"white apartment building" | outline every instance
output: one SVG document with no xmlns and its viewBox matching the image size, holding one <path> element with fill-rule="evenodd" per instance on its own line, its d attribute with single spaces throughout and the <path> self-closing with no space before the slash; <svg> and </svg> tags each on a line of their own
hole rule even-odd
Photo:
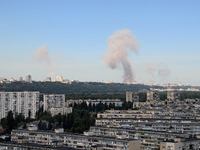
<svg viewBox="0 0 200 150">
<path fill-rule="evenodd" d="M 32 82 L 32 78 L 30 74 L 27 74 L 25 78 L 25 82 L 27 82 L 31 83 Z"/>
<path fill-rule="evenodd" d="M 51 112 L 51 108 L 56 108 L 60 107 L 65 106 L 65 95 L 63 94 L 44 94 L 43 98 L 44 102 L 43 108 L 44 112 L 45 110 Z"/>
<path fill-rule="evenodd" d="M 25 117 L 26 119 L 29 115 L 29 111 L 31 114 L 30 118 L 35 118 L 36 111 L 39 110 L 39 91 L 29 92 L 31 91 L 17 92 L 2 92 L 1 90 L 0 95 L 0 119 L 6 117 L 9 111 L 11 110 L 14 114 L 17 113 L 22 113 Z"/>
<path fill-rule="evenodd" d="M 60 75 L 59 74 L 56 78 L 56 81 L 61 82 L 63 82 L 63 77 Z"/>
</svg>

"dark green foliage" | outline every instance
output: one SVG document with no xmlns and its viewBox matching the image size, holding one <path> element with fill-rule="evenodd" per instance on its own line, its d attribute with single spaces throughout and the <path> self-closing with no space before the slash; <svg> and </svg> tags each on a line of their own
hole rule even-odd
<svg viewBox="0 0 200 150">
<path fill-rule="evenodd" d="M 82 110 L 83 109 L 88 111 L 92 110 L 94 112 L 102 112 L 109 109 L 121 110 L 125 110 L 132 109 L 133 105 L 133 103 L 131 102 L 127 102 L 125 101 L 122 105 L 122 107 L 116 107 L 114 103 L 110 103 L 108 106 L 106 103 L 104 104 L 100 101 L 96 106 L 94 103 L 92 107 L 91 103 L 88 107 L 87 104 L 84 102 L 80 104 L 76 104 L 76 102 L 73 107 L 74 109 L 78 109 Z"/>
<path fill-rule="evenodd" d="M 167 99 L 167 92 L 160 92 L 159 96 L 160 94 L 160 100 L 164 101 L 165 100 Z"/>
<path fill-rule="evenodd" d="M 198 91 L 182 91 L 184 92 L 180 92 L 180 99 L 183 100 L 189 98 L 191 99 L 200 98 L 200 92 Z"/>
<path fill-rule="evenodd" d="M 74 99 L 73 100 L 83 99 L 81 100 L 94 99 L 120 99 L 124 101 L 126 100 L 126 95 L 125 93 L 121 94 L 122 93 L 105 94 L 99 94 L 83 93 L 67 93 L 65 94 L 66 100 Z"/>
<path fill-rule="evenodd" d="M 147 98 L 147 96 L 146 92 L 141 92 L 143 93 L 139 93 L 139 101 L 142 102 L 146 102 Z"/>
<path fill-rule="evenodd" d="M 65 93 L 90 93 L 94 94 L 101 93 L 124 93 L 127 91 L 136 91 L 145 89 L 149 91 L 150 87 L 145 85 L 137 84 L 131 84 L 111 83 L 106 83 L 86 82 L 82 82 L 76 83 L 78 82 L 72 82 L 71 84 L 67 84 L 59 82 L 40 82 L 26 83 L 18 82 L 14 82 L 10 84 L 0 83 L 0 90 L 11 91 L 22 91 L 26 90 L 31 91 L 40 91 L 40 93 Z M 42 97 L 39 99 L 42 100 Z"/>
<path fill-rule="evenodd" d="M 75 109 L 74 108 L 73 113 L 69 114 L 66 119 L 66 122 L 62 123 L 65 125 L 63 126 L 66 131 L 68 131 L 76 133 L 83 133 L 84 131 L 89 129 L 91 127 L 89 126 L 94 126 L 95 122 L 95 119 L 94 118 L 89 111 L 85 110 Z"/>
<path fill-rule="evenodd" d="M 12 111 L 9 111 L 6 119 L 7 119 L 6 130 L 6 132 L 10 133 L 14 127 L 15 125 L 15 119 L 14 119 Z"/>
<path fill-rule="evenodd" d="M 1 123 L 2 127 L 6 129 L 5 133 L 6 133 L 10 134 L 12 130 L 13 129 L 17 129 L 15 128 L 21 127 L 26 128 L 26 124 L 31 122 L 35 120 L 36 119 L 32 119 L 28 117 L 25 120 L 25 118 L 21 113 L 19 114 L 16 113 L 14 118 L 13 116 L 13 112 L 11 111 L 9 111 L 7 116 L 6 117 L 1 119 Z"/>
</svg>

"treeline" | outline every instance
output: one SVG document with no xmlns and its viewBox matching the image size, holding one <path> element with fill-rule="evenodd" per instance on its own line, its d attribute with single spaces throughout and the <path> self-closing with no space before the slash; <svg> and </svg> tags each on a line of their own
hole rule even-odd
<svg viewBox="0 0 200 150">
<path fill-rule="evenodd" d="M 126 99 L 126 95 L 125 93 L 121 93 L 107 94 L 99 94 L 83 93 L 66 93 L 65 96 L 66 100 L 70 100 L 70 99 L 74 100 L 78 100 L 80 99 L 85 100 L 90 99 L 94 100 L 95 99 L 122 99 L 120 100 L 125 101 Z"/>
<path fill-rule="evenodd" d="M 96 105 L 91 105 L 91 102 L 89 106 L 84 102 L 80 104 L 76 104 L 76 102 L 73 107 L 73 112 L 67 115 L 63 115 L 59 114 L 52 117 L 50 113 L 46 111 L 44 112 L 42 111 L 42 107 L 36 114 L 36 120 L 40 120 L 38 126 L 40 130 L 50 130 L 55 128 L 56 127 L 60 127 L 64 128 L 66 132 L 81 133 L 82 133 L 86 130 L 89 130 L 90 126 L 94 126 L 95 125 L 95 121 L 96 115 L 98 112 L 102 112 L 109 109 L 125 110 L 132 109 L 132 103 L 130 102 L 126 103 L 123 103 L 122 107 L 116 107 L 114 104 L 110 103 L 109 105 L 101 103 L 101 102 Z M 42 122 L 41 120 L 45 120 L 49 122 L 48 128 L 46 125 L 46 122 Z"/>
<path fill-rule="evenodd" d="M 183 100 L 188 98 L 191 99 L 200 98 L 200 92 L 198 91 L 182 91 L 184 92 L 180 92 L 180 99 Z"/>
<path fill-rule="evenodd" d="M 124 102 L 121 107 L 117 107 L 112 103 L 109 104 L 109 105 L 101 103 L 101 102 L 96 105 L 91 105 L 91 103 L 87 106 L 86 102 L 84 102 L 80 104 L 74 104 L 72 113 L 65 115 L 58 114 L 58 115 L 53 116 L 52 117 L 50 112 L 45 111 L 44 112 L 42 107 L 36 112 L 36 116 L 35 119 L 31 119 L 29 113 L 29 117 L 25 118 L 22 114 L 15 114 L 15 117 L 12 111 L 9 111 L 7 117 L 1 119 L 1 125 L 7 130 L 3 133 L 9 133 L 13 130 L 11 129 L 16 129 L 20 127 L 25 128 L 23 129 L 27 128 L 27 123 L 33 122 L 34 121 L 38 121 L 38 126 L 40 130 L 52 130 L 57 127 L 62 127 L 64 128 L 66 132 L 81 133 L 82 133 L 90 128 L 90 126 L 94 126 L 95 124 L 95 119 L 96 115 L 98 112 L 102 112 L 109 109 L 125 110 L 132 109 L 132 103 L 130 102 Z"/>
<path fill-rule="evenodd" d="M 127 91 L 131 91 L 148 90 L 151 88 L 150 87 L 145 85 L 137 84 L 129 84 L 115 83 L 111 83 L 83 82 L 73 82 L 70 84 L 63 83 L 59 82 L 35 82 L 31 83 L 13 82 L 14 83 L 6 84 L 0 83 L 0 90 L 11 91 L 22 91 L 26 90 L 31 91 L 40 91 L 40 93 L 50 94 L 55 93 L 59 94 L 68 93 L 90 93 L 95 94 L 102 93 L 100 94 L 119 93 L 124 93 Z"/>
<path fill-rule="evenodd" d="M 90 128 L 90 126 L 94 126 L 95 124 L 95 119 L 96 115 L 95 113 L 91 113 L 90 111 L 82 109 L 76 109 L 74 108 L 72 113 L 71 113 L 67 115 L 63 115 L 59 114 L 52 117 L 50 113 L 46 111 L 45 112 L 41 111 L 38 111 L 39 116 L 37 116 L 37 120 L 39 120 L 39 122 L 38 126 L 40 130 L 52 130 L 58 127 L 60 127 L 64 128 L 65 132 L 82 133 Z M 45 120 L 45 122 L 43 121 L 41 120 Z M 47 123 L 48 121 L 48 125 L 47 127 Z"/>
<path fill-rule="evenodd" d="M 103 112 L 103 111 L 112 109 L 119 110 L 125 110 L 132 109 L 133 107 L 133 103 L 131 102 L 126 102 L 126 101 L 121 105 L 123 106 L 115 106 L 115 104 L 114 103 L 110 103 L 108 106 L 105 102 L 105 104 L 101 103 L 101 100 L 100 103 L 96 104 L 97 105 L 93 104 L 93 106 L 91 103 L 87 106 L 86 102 L 80 103 L 82 104 L 77 104 L 75 103 L 73 107 L 75 109 L 82 109 L 90 111 L 94 113 L 94 112 L 98 113 L 99 112 Z"/>
<path fill-rule="evenodd" d="M 24 115 L 20 114 L 13 114 L 13 112 L 11 111 L 9 111 L 7 116 L 6 117 L 1 119 L 1 124 L 2 126 L 5 130 L 3 134 L 8 133 L 9 133 L 13 130 L 11 129 L 17 129 L 15 128 L 21 127 L 26 128 L 26 124 L 30 122 L 34 121 L 34 119 L 31 119 L 30 116 L 26 118 L 25 119 Z"/>
</svg>

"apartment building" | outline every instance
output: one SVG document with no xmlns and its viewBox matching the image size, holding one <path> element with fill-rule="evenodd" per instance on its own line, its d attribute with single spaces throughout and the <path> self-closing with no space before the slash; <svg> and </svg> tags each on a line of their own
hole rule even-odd
<svg viewBox="0 0 200 150">
<path fill-rule="evenodd" d="M 193 138 L 190 138 L 186 139 L 184 141 L 180 141 L 168 140 L 160 143 L 160 150 L 199 150 L 200 146 L 199 148 L 200 139 Z"/>
<path fill-rule="evenodd" d="M 117 118 L 154 118 L 154 111 L 149 111 L 133 110 L 106 110 L 105 112 L 101 113 L 97 113 L 97 118 L 114 118 L 112 119 Z"/>
<path fill-rule="evenodd" d="M 45 130 L 47 131 L 38 130 L 34 131 L 26 130 L 12 130 L 11 135 L 11 141 L 16 141 L 20 138 L 24 138 L 28 140 L 29 143 L 37 143 L 43 145 L 51 145 L 53 140 L 54 141 L 58 141 L 63 142 L 63 144 L 69 147 L 82 149 L 91 150 L 91 147 L 95 145 L 101 145 L 103 150 L 109 150 L 113 149 L 118 150 L 124 149 L 125 150 L 140 150 L 140 140 L 134 139 L 123 139 L 112 137 L 114 138 L 109 137 L 101 136 L 78 134 L 74 133 L 67 133 L 60 129 L 54 132 Z"/>
<path fill-rule="evenodd" d="M 91 102 L 91 106 L 95 105 L 95 106 L 101 102 L 103 104 L 107 104 L 109 107 L 109 104 L 113 104 L 117 107 L 121 107 L 123 103 L 124 102 L 119 99 L 100 99 L 94 100 L 88 99 L 90 100 L 84 100 L 86 103 L 88 107 Z"/>
<path fill-rule="evenodd" d="M 127 91 L 126 94 L 126 102 L 139 102 L 139 92 L 131 91 Z"/>
<path fill-rule="evenodd" d="M 162 131 L 147 130 L 143 130 L 139 128 L 118 128 L 114 127 L 96 126 L 92 126 L 94 127 L 90 127 L 90 131 L 89 129 L 90 135 L 102 136 L 111 137 L 122 137 L 130 139 L 137 139 L 141 141 L 141 149 L 148 149 L 155 150 L 160 148 L 160 143 L 167 140 L 174 140 L 177 142 L 184 142 L 189 138 L 189 134 L 185 133 L 170 132 Z M 200 142 L 200 140 L 196 140 L 198 141 L 199 144 Z M 191 141 L 195 141 L 194 139 Z"/>
<path fill-rule="evenodd" d="M 147 102 L 155 101 L 159 101 L 160 99 L 159 92 L 157 91 L 147 91 Z"/>
<path fill-rule="evenodd" d="M 25 82 L 31 83 L 32 82 L 32 78 L 30 74 L 27 74 L 25 78 Z"/>
<path fill-rule="evenodd" d="M 44 102 L 43 103 L 43 110 L 45 111 L 49 111 L 50 113 L 51 109 L 52 108 L 57 108 L 65 106 L 65 95 L 63 94 L 44 94 L 43 97 Z"/>
<path fill-rule="evenodd" d="M 76 104 L 80 104 L 84 102 L 86 102 L 86 103 L 88 107 L 90 103 L 93 107 L 94 104 L 95 106 L 101 102 L 103 104 L 107 104 L 109 107 L 109 104 L 113 104 L 117 107 L 121 107 L 123 103 L 124 102 L 119 99 L 104 99 L 90 100 L 92 99 L 84 100 L 80 99 L 78 100 L 67 100 L 66 103 L 66 107 L 68 107 L 72 105 L 73 106 L 76 102 Z"/>
<path fill-rule="evenodd" d="M 177 90 L 171 90 L 167 92 L 167 99 L 170 100 L 174 101 L 175 100 L 179 100 L 180 98 L 180 92 Z"/>
<path fill-rule="evenodd" d="M 153 118 L 96 118 L 95 124 L 98 126 L 111 125 L 120 126 L 118 125 L 123 124 L 129 126 L 134 123 L 138 123 L 139 122 L 143 123 L 144 122 L 149 123 L 153 123 L 153 122 L 166 124 L 167 123 L 196 123 L 200 122 L 200 120 L 194 119 L 169 119 Z"/>
<path fill-rule="evenodd" d="M 39 109 L 39 93 L 38 91 L 34 92 L 29 91 L 19 92 L 5 92 L 1 91 L 0 94 L 0 119 L 6 117 L 9 111 L 11 110 L 14 114 L 17 113 L 22 113 L 25 117 L 26 118 L 30 115 L 31 118 L 35 118 L 36 111 L 40 110 Z"/>
<path fill-rule="evenodd" d="M 72 107 L 68 107 L 62 106 L 64 107 L 52 107 L 51 110 L 51 115 L 54 116 L 59 114 L 59 113 L 63 115 L 66 114 L 72 113 Z"/>
</svg>

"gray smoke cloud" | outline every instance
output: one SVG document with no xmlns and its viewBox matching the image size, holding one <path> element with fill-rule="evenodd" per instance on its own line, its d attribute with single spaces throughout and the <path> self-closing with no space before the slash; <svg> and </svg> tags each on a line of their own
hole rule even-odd
<svg viewBox="0 0 200 150">
<path fill-rule="evenodd" d="M 38 63 L 42 63 L 42 62 L 46 64 L 48 71 L 48 75 L 52 77 L 55 77 L 55 73 L 53 71 L 54 67 L 55 69 L 57 65 L 57 60 L 60 56 L 60 53 L 56 53 L 55 55 L 50 56 L 48 52 L 48 47 L 46 46 L 40 46 L 36 51 L 33 56 L 33 59 Z"/>
<path fill-rule="evenodd" d="M 164 78 L 170 75 L 171 71 L 170 70 L 164 62 L 160 62 L 162 63 L 159 63 L 157 69 L 158 67 L 157 72 L 158 70 L 158 76 L 162 78 Z"/>
<path fill-rule="evenodd" d="M 168 76 L 169 76 L 171 72 L 169 68 L 167 67 L 166 63 L 162 62 L 161 61 L 158 65 L 154 65 L 150 62 L 149 62 L 145 64 L 144 69 L 147 73 L 154 75 L 157 74 L 157 76 L 163 79 Z"/>
<path fill-rule="evenodd" d="M 124 82 L 129 83 L 133 82 L 134 81 L 134 77 L 132 67 L 127 57 L 129 54 L 129 50 L 130 52 L 135 51 L 133 52 L 138 53 L 140 45 L 137 41 L 137 37 L 132 34 L 132 31 L 125 29 L 121 30 L 118 30 L 112 35 L 108 37 L 107 48 L 107 50 L 105 54 L 104 55 L 104 63 L 110 67 L 111 69 L 115 69 L 119 67 L 120 63 L 122 65 L 124 72 Z"/>
<path fill-rule="evenodd" d="M 157 69 L 157 67 L 150 62 L 149 62 L 145 64 L 144 68 L 146 72 L 150 74 L 154 74 Z"/>
</svg>

